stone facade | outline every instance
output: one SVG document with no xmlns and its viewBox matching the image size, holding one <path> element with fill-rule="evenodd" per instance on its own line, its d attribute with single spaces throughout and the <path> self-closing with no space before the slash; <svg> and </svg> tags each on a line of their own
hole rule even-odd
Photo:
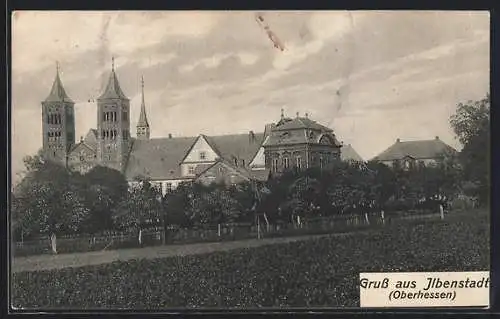
<svg viewBox="0 0 500 319">
<path fill-rule="evenodd" d="M 340 160 L 340 156 L 342 144 L 338 142 L 332 130 L 313 121 L 307 117 L 299 117 L 299 114 L 295 119 L 285 118 L 283 113 L 282 118 L 276 125 L 271 128 L 269 138 L 263 144 L 264 149 L 265 167 L 275 174 L 280 174 L 289 170 L 296 170 L 300 171 L 315 167 L 322 169 L 329 169 L 335 161 Z"/>
<path fill-rule="evenodd" d="M 124 174 L 130 184 L 136 183 L 139 177 L 146 178 L 161 188 L 164 193 L 174 189 L 182 182 L 198 181 L 207 185 L 213 181 L 234 184 L 249 180 L 264 181 L 273 173 L 280 174 L 287 170 L 295 169 L 302 170 L 312 167 L 328 169 L 333 162 L 340 159 L 341 146 L 332 130 L 306 117 L 286 118 L 283 113 L 279 122 L 265 125 L 264 133 L 251 131 L 247 133 L 215 136 L 200 135 L 193 137 L 171 137 L 151 138 L 144 96 L 144 80 L 142 80 L 142 95 L 140 115 L 136 127 L 136 137 L 130 137 L 130 101 L 121 89 L 113 64 L 106 88 L 97 101 L 97 129 L 90 129 L 87 135 L 81 138 L 79 143 L 75 143 L 75 130 L 74 103 L 65 92 L 58 72 L 49 96 L 42 103 L 43 129 L 43 151 L 47 158 L 61 162 L 71 169 L 83 174 L 99 165 L 118 170 Z"/>
</svg>

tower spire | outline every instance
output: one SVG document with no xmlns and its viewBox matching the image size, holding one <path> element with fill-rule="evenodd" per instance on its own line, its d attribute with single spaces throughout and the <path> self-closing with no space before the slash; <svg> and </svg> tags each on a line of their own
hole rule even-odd
<svg viewBox="0 0 500 319">
<path fill-rule="evenodd" d="M 60 78 L 60 66 L 58 61 L 56 61 L 56 75 L 50 92 L 48 97 L 44 100 L 47 102 L 73 102 L 68 96 L 63 86 L 62 82 Z"/>
<path fill-rule="evenodd" d="M 138 138 L 141 139 L 149 139 L 150 133 L 150 129 L 149 124 L 147 118 L 145 105 L 144 88 L 144 78 L 145 77 L 141 76 L 141 93 L 142 97 L 141 102 L 141 109 L 139 119 L 136 128 L 137 128 L 137 132 L 136 133 Z"/>
<path fill-rule="evenodd" d="M 121 89 L 120 85 L 115 72 L 115 59 L 113 55 L 112 59 L 112 63 L 111 67 L 112 67 L 111 73 L 106 87 L 104 91 L 98 99 L 98 100 L 111 99 L 117 99 L 128 100 L 128 99 L 125 95 Z"/>
</svg>

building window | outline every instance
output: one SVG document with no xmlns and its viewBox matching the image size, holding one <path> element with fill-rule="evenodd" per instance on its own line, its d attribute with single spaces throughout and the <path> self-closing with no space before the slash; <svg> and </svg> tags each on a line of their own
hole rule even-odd
<svg viewBox="0 0 500 319">
<path fill-rule="evenodd" d="M 201 160 L 205 160 L 206 158 L 206 152 L 204 151 L 200 151 L 199 155 L 199 159 Z"/>
<path fill-rule="evenodd" d="M 85 161 L 85 157 L 83 152 L 81 152 L 79 158 L 81 162 Z"/>
<path fill-rule="evenodd" d="M 195 166 L 189 166 L 188 168 L 188 172 L 190 175 L 194 175 L 195 173 Z"/>
<path fill-rule="evenodd" d="M 300 156 L 298 156 L 295 158 L 296 162 L 295 165 L 297 169 L 297 170 L 301 170 L 302 168 L 302 160 Z"/>
<path fill-rule="evenodd" d="M 171 182 L 167 182 L 166 184 L 166 188 L 167 192 L 171 192 L 172 190 L 172 184 Z"/>
<path fill-rule="evenodd" d="M 272 170 L 273 172 L 277 172 L 278 170 L 279 162 L 278 158 L 274 158 L 272 161 Z"/>
<path fill-rule="evenodd" d="M 411 169 L 411 165 L 412 167 L 410 160 L 405 160 L 404 163 L 404 168 L 407 170 Z"/>
<path fill-rule="evenodd" d="M 125 110 L 122 114 L 122 121 L 128 121 L 128 114 Z"/>
<path fill-rule="evenodd" d="M 128 139 L 127 130 L 123 130 L 122 133 L 124 141 L 125 140 L 127 140 Z"/>
<path fill-rule="evenodd" d="M 222 173 L 223 172 L 223 168 L 221 167 L 218 168 L 219 173 Z"/>
<path fill-rule="evenodd" d="M 319 163 L 320 169 L 323 169 L 323 163 L 324 165 L 323 158 L 321 155 L 319 158 Z"/>
<path fill-rule="evenodd" d="M 245 167 L 245 161 L 243 158 L 241 161 L 242 167 Z"/>
<path fill-rule="evenodd" d="M 288 169 L 289 167 L 289 159 L 288 157 L 284 157 L 283 160 L 283 165 L 284 169 Z"/>
</svg>

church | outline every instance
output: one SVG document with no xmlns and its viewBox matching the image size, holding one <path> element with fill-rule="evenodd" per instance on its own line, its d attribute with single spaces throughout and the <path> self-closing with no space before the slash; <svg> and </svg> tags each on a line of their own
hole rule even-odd
<svg viewBox="0 0 500 319">
<path fill-rule="evenodd" d="M 103 92 L 97 99 L 97 129 L 92 129 L 77 143 L 75 137 L 75 121 L 74 102 L 67 94 L 62 83 L 58 69 L 49 96 L 42 102 L 43 152 L 44 158 L 62 163 L 70 169 L 83 174 L 98 165 L 108 167 L 122 172 L 130 183 L 134 183 L 139 178 L 146 178 L 161 188 L 164 194 L 186 181 L 198 181 L 204 184 L 217 183 L 235 184 L 250 180 L 265 181 L 273 174 L 280 174 L 290 169 L 301 170 L 313 167 L 326 169 L 337 160 L 362 160 L 350 145 L 344 145 L 337 138 L 333 130 L 310 119 L 307 113 L 301 117 L 298 112 L 294 118 L 286 117 L 282 109 L 281 117 L 277 123 L 266 124 L 263 131 L 250 131 L 245 134 L 238 134 L 214 136 L 201 135 L 190 137 L 173 137 L 151 138 L 151 130 L 148 120 L 144 95 L 144 83 L 142 79 L 142 99 L 140 107 L 140 115 L 136 125 L 136 137 L 131 137 L 130 101 L 121 88 L 113 63 L 107 84 Z"/>
</svg>

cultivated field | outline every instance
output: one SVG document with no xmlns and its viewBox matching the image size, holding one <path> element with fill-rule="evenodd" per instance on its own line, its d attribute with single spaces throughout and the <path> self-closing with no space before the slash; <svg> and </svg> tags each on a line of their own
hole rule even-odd
<svg viewBox="0 0 500 319">
<path fill-rule="evenodd" d="M 360 272 L 381 271 L 468 271 L 489 269 L 489 222 L 488 213 L 472 212 L 468 215 L 452 216 L 443 221 L 428 221 L 411 225 L 395 225 L 364 232 L 356 232 L 343 236 L 324 236 L 260 246 L 201 254 L 160 258 L 117 261 L 106 264 L 64 269 L 14 273 L 12 284 L 12 303 L 14 307 L 29 308 L 77 308 L 81 309 L 124 308 L 142 309 L 220 307 L 254 308 L 259 307 L 315 307 L 358 306 L 359 298 L 358 278 Z"/>
</svg>

